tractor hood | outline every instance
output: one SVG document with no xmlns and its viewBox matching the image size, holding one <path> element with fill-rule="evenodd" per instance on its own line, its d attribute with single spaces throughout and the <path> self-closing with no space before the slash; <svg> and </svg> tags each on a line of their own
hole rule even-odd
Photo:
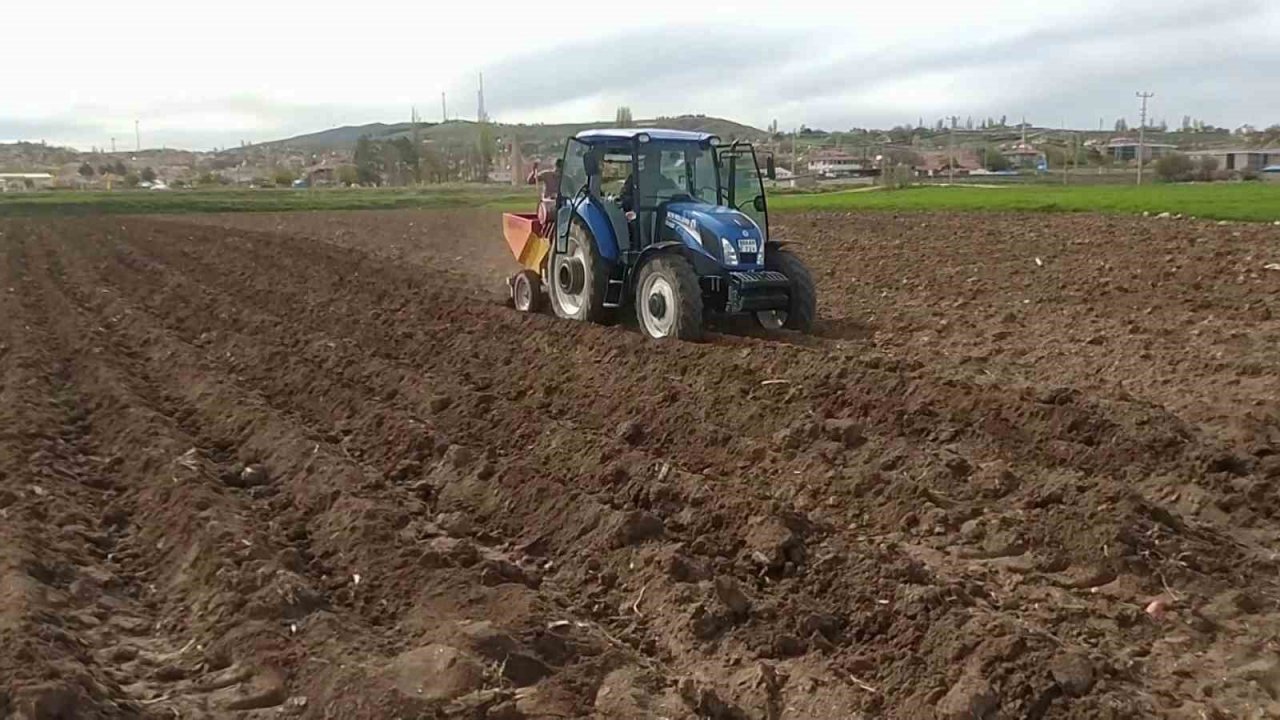
<svg viewBox="0 0 1280 720">
<path fill-rule="evenodd" d="M 732 208 L 695 202 L 674 202 L 667 205 L 663 233 L 676 235 L 687 242 L 691 240 L 701 246 L 706 253 L 727 265 L 756 266 L 763 248 L 763 235 L 760 227 L 749 216 Z M 727 242 L 734 252 L 728 258 L 723 245 Z"/>
</svg>

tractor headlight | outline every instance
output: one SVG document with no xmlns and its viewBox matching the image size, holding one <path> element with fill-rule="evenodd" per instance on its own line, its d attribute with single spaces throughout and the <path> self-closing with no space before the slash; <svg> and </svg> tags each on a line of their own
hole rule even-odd
<svg viewBox="0 0 1280 720">
<path fill-rule="evenodd" d="M 732 265 L 739 265 L 739 260 L 737 250 L 733 244 L 726 238 L 720 238 L 723 260 L 725 264 Z"/>
</svg>

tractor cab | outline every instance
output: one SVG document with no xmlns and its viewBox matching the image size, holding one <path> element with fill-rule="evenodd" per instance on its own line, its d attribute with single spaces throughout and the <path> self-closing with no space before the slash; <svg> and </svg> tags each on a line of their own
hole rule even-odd
<svg viewBox="0 0 1280 720">
<path fill-rule="evenodd" d="M 665 241 L 681 240 L 681 231 L 696 227 L 700 217 L 709 231 L 732 230 L 733 240 L 748 239 L 761 247 L 768 239 L 767 205 L 760 172 L 753 147 L 745 142 L 721 146 L 714 135 L 681 131 L 599 130 L 583 132 L 570 140 L 565 152 L 557 225 L 557 237 L 567 235 L 568 225 L 586 209 L 587 214 L 604 216 L 620 243 L 618 252 L 639 251 Z M 716 237 L 712 255 L 727 249 L 732 260 L 738 248 L 721 245 Z M 722 229 L 720 220 L 728 220 L 737 215 L 735 227 Z M 690 230 L 700 244 L 702 239 L 698 231 Z M 612 246 L 606 254 L 612 258 Z"/>
<path fill-rule="evenodd" d="M 513 297 L 535 298 L 544 286 L 557 316 L 602 322 L 619 307 L 634 306 L 642 331 L 653 337 L 700 338 L 705 314 L 752 314 L 764 328 L 809 329 L 816 304 L 811 280 L 801 261 L 770 240 L 768 210 L 763 178 L 772 176 L 772 159 L 762 175 L 753 146 L 742 142 L 723 144 L 711 134 L 673 130 L 623 128 L 582 131 L 566 142 L 553 229 L 549 228 L 548 249 L 532 256 L 537 267 L 513 287 Z"/>
</svg>

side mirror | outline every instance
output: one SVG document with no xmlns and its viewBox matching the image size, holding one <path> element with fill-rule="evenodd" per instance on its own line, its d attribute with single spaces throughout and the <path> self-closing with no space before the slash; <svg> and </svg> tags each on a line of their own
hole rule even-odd
<svg viewBox="0 0 1280 720">
<path fill-rule="evenodd" d="M 766 159 L 766 177 L 770 180 L 776 180 L 776 176 L 775 161 L 773 156 L 769 155 Z"/>
<path fill-rule="evenodd" d="M 763 213 L 766 209 L 766 203 L 765 199 L 763 195 L 757 195 L 753 201 L 753 206 L 755 211 Z"/>
</svg>

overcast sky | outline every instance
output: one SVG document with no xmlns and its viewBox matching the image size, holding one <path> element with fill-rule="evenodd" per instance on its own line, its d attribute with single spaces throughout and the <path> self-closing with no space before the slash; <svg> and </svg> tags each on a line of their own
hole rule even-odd
<svg viewBox="0 0 1280 720">
<path fill-rule="evenodd" d="M 506 122 L 555 122 L 611 118 L 618 104 L 631 106 L 635 118 L 693 113 L 721 116 L 762 127 L 776 118 L 782 127 L 886 127 L 949 115 L 1021 119 L 1044 125 L 1109 126 L 1121 115 L 1136 123 L 1138 89 L 1156 92 L 1150 112 L 1176 126 L 1186 114 L 1219 126 L 1280 123 L 1280 0 L 1073 0 L 1053 3 L 1030 0 L 956 0 L 704 3 L 672 0 L 585 4 L 557 0 L 333 3 L 316 0 L 221 0 L 215 4 L 169 0 L 7 0 L 0 7 L 6 65 L 0 72 L 0 141 L 31 140 L 78 146 L 133 146 L 134 118 L 140 119 L 143 145 L 204 149 L 272 139 L 344 125 L 406 121 L 414 104 L 426 120 L 440 119 L 440 92 L 447 91 L 450 117 L 475 118 L 477 72 L 484 71 L 486 104 L 491 118 Z"/>
</svg>

